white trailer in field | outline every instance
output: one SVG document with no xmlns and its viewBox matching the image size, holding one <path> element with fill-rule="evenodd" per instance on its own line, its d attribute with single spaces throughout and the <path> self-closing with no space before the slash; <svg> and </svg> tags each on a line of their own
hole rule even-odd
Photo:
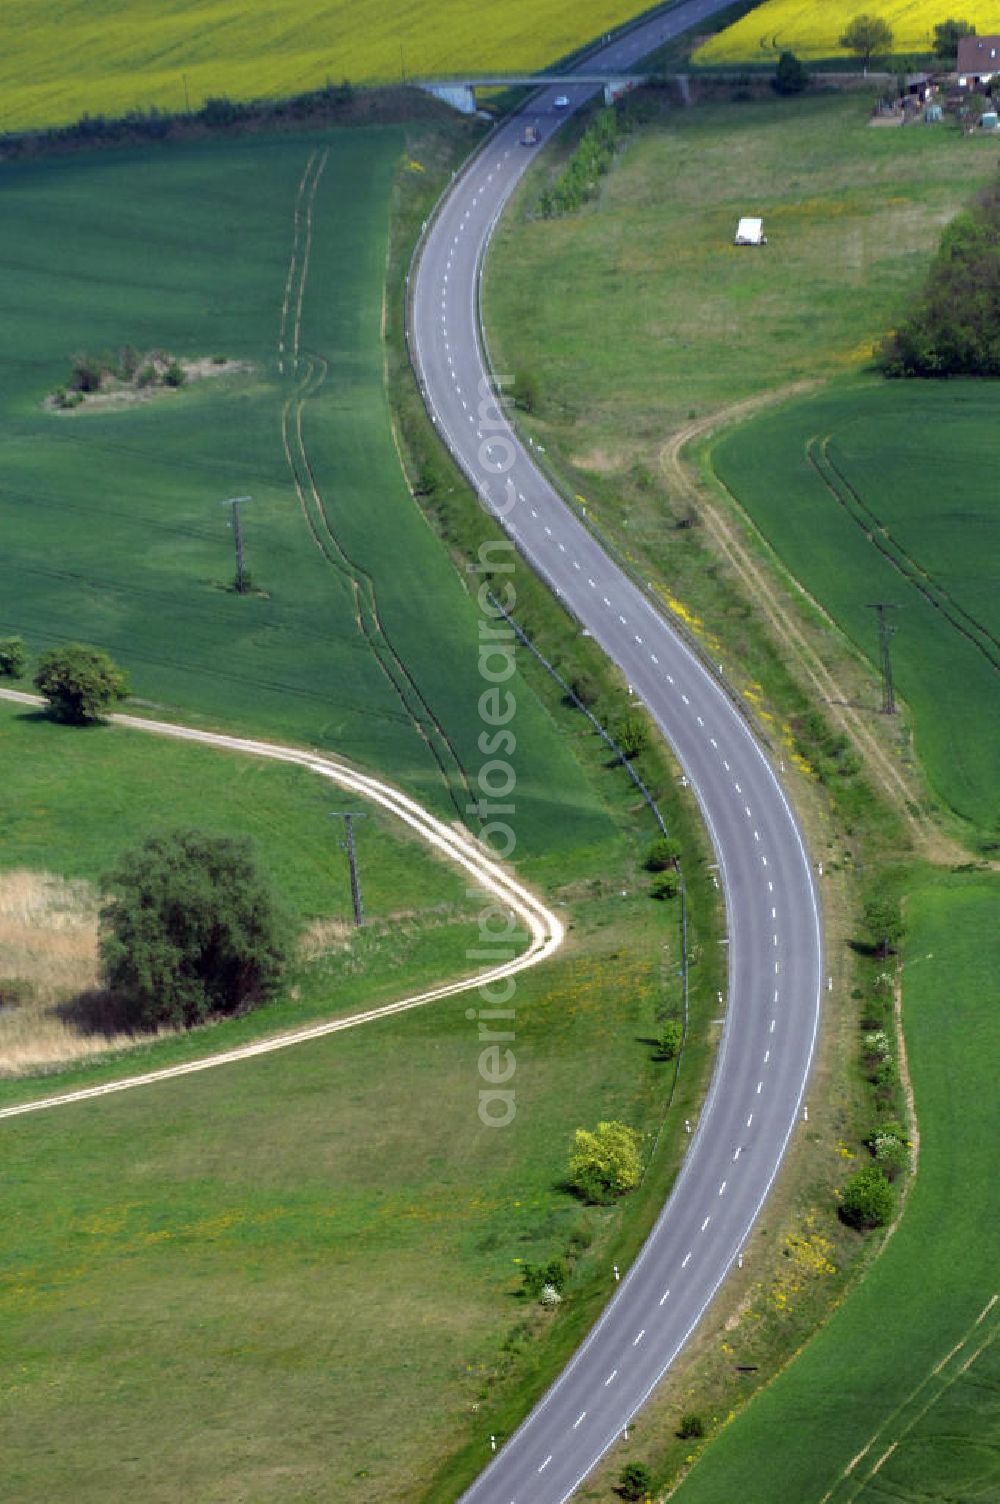
<svg viewBox="0 0 1000 1504">
<path fill-rule="evenodd" d="M 758 217 L 741 217 L 738 224 L 734 244 L 739 245 L 767 245 L 767 238 L 763 233 L 763 219 Z"/>
</svg>

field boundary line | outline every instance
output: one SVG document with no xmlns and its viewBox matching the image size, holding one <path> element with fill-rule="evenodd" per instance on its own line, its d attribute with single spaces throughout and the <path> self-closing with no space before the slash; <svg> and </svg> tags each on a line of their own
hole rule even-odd
<svg viewBox="0 0 1000 1504">
<path fill-rule="evenodd" d="M 566 933 L 561 920 L 533 893 L 480 848 L 469 834 L 448 825 L 400 790 L 331 756 L 296 747 L 118 713 L 108 718 L 111 725 L 302 767 L 374 802 L 401 821 L 441 856 L 463 869 L 476 886 L 500 901 L 523 921 L 531 938 L 527 949 L 513 960 L 362 1012 L 291 1030 L 192 1061 L 0 1108 L 0 1120 L 99 1097 L 250 1059 L 411 1010 L 516 975 L 548 959 L 562 944 Z M 37 708 L 45 703 L 40 697 L 19 691 L 0 689 L 0 699 Z"/>
</svg>

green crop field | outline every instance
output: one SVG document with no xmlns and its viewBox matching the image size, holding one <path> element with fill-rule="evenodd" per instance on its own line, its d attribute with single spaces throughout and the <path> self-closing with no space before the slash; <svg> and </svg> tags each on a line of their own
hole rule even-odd
<svg viewBox="0 0 1000 1504">
<path fill-rule="evenodd" d="M 877 1502 L 967 1504 L 996 1498 L 1000 1489 L 1000 1309 L 991 1236 L 1000 1216 L 993 1161 L 996 1132 L 994 1065 L 1000 1043 L 994 985 L 1000 965 L 996 882 L 974 876 L 924 880 L 907 900 L 910 931 L 905 954 L 905 1026 L 921 1134 L 919 1171 L 902 1223 L 866 1279 L 788 1371 L 724 1429 L 675 1496 L 679 1504 L 774 1504 L 774 1468 L 780 1467 L 782 1496 L 807 1504 L 873 1504 Z"/>
<path fill-rule="evenodd" d="M 402 130 L 372 129 L 321 136 L 202 145 L 4 166 L 0 175 L 0 309 L 6 334 L 0 393 L 5 542 L 0 565 L 0 632 L 21 631 L 34 651 L 80 638 L 103 646 L 130 670 L 134 694 L 164 716 L 187 716 L 333 749 L 403 783 L 450 818 L 463 817 L 479 762 L 478 614 L 468 591 L 406 490 L 390 431 L 379 334 L 390 192 L 398 174 L 411 171 Z M 607 830 L 578 771 L 531 692 L 515 679 L 518 708 L 517 797 L 522 850 L 587 845 Z M 227 356 L 251 369 L 122 406 L 58 413 L 42 408 L 44 396 L 66 380 L 74 351 L 116 349 L 127 343 L 188 358 Z M 224 498 L 249 493 L 242 521 L 254 592 L 242 599 L 231 590 L 233 550 Z"/>
<path fill-rule="evenodd" d="M 994 384 L 913 382 L 845 389 L 798 402 L 732 430 L 712 447 L 713 466 L 789 568 L 865 654 L 877 662 L 879 633 L 870 602 L 894 602 L 892 658 L 897 689 L 912 709 L 917 750 L 940 797 L 971 823 L 992 832 L 1000 815 L 1000 616 L 995 589 L 996 559 L 1000 553 L 1000 504 L 982 477 L 1000 460 L 1000 394 Z"/>
<path fill-rule="evenodd" d="M 70 121 L 84 113 L 114 115 L 133 109 L 183 110 L 224 94 L 239 99 L 284 95 L 322 86 L 327 80 L 369 83 L 474 70 L 511 72 L 540 69 L 648 8 L 641 0 L 509 0 L 491 10 L 487 26 L 478 0 L 423 0 L 402 8 L 382 0 L 367 0 L 363 6 L 344 0 L 196 0 L 166 8 L 156 0 L 110 0 L 97 10 L 84 0 L 7 0 L 0 23 L 0 131 Z"/>
</svg>

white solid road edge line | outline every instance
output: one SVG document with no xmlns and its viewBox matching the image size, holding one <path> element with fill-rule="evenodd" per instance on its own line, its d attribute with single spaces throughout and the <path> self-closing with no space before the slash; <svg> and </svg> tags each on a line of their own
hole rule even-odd
<svg viewBox="0 0 1000 1504">
<path fill-rule="evenodd" d="M 121 714 L 108 717 L 112 724 L 247 755 L 299 765 L 373 801 L 394 815 L 442 855 L 465 870 L 483 890 L 494 895 L 524 921 L 532 937 L 528 949 L 512 961 L 369 1010 L 272 1036 L 186 1063 L 1 1108 L 0 1119 L 69 1104 L 191 1074 L 267 1054 L 421 1006 L 509 977 L 540 963 L 562 944 L 565 930 L 560 920 L 532 893 L 483 853 L 470 835 L 451 828 L 403 793 L 330 757 L 305 750 Z M 0 698 L 33 706 L 44 703 L 38 696 L 0 688 Z"/>
</svg>

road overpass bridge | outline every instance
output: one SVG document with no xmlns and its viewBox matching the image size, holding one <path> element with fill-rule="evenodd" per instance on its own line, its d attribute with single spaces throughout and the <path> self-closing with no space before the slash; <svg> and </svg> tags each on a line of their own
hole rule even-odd
<svg viewBox="0 0 1000 1504">
<path fill-rule="evenodd" d="M 603 86 L 605 103 L 609 104 L 626 93 L 646 82 L 648 75 L 610 75 L 606 73 L 575 72 L 571 75 L 550 73 L 523 75 L 497 74 L 418 79 L 410 80 L 414 85 L 442 100 L 463 114 L 474 114 L 477 109 L 477 90 L 516 87 L 544 88 L 549 86 L 567 89 L 582 85 L 594 88 Z"/>
</svg>

